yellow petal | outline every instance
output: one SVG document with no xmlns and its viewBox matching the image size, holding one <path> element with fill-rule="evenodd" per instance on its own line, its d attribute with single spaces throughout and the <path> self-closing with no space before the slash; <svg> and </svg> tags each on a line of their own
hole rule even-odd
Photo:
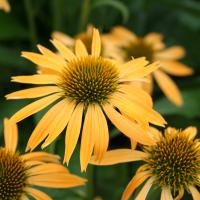
<svg viewBox="0 0 200 200">
<path fill-rule="evenodd" d="M 2 9 L 6 12 L 10 12 L 10 6 L 7 0 L 0 0 L 0 9 Z"/>
<path fill-rule="evenodd" d="M 90 163 L 96 165 L 112 165 L 116 164 L 129 162 L 141 160 L 145 159 L 147 156 L 147 154 L 141 151 L 134 150 L 130 149 L 119 149 L 115 150 L 111 150 L 106 152 L 103 157 L 100 161 L 96 160 L 95 156 L 92 156 Z"/>
<path fill-rule="evenodd" d="M 154 72 L 154 76 L 159 86 L 168 99 L 178 106 L 184 105 L 183 104 L 183 100 L 180 92 L 177 86 L 173 80 L 167 75 L 161 71 L 159 70 L 158 70 Z"/>
<path fill-rule="evenodd" d="M 161 200 L 173 200 L 173 199 L 170 189 L 171 188 L 165 187 L 162 188 L 161 196 Z"/>
<path fill-rule="evenodd" d="M 148 34 L 144 37 L 144 42 L 147 43 L 149 44 L 147 45 L 152 45 L 150 46 L 154 49 L 153 50 L 157 51 L 163 49 L 165 46 L 163 42 L 162 43 L 163 38 L 162 34 L 157 33 L 153 32 Z"/>
<path fill-rule="evenodd" d="M 38 100 L 26 106 L 20 110 L 15 113 L 11 118 L 11 120 L 16 121 L 14 122 L 18 122 L 28 117 L 33 114 L 34 114 L 38 112 L 49 105 L 61 97 L 60 96 L 59 94 L 54 94 L 49 96 L 48 96 Z"/>
<path fill-rule="evenodd" d="M 185 51 L 183 47 L 179 46 L 173 46 L 168 48 L 167 48 L 162 51 L 161 51 L 157 53 L 156 53 L 155 57 L 156 55 L 156 59 L 161 60 L 177 60 L 183 57 L 184 57 L 185 53 Z"/>
<path fill-rule="evenodd" d="M 67 125 L 69 121 L 75 106 L 75 103 L 71 101 L 71 102 L 66 99 L 65 100 L 65 105 L 63 107 L 55 117 L 54 115 L 54 119 L 52 123 L 48 125 L 49 127 L 49 134 L 45 141 L 42 145 L 42 148 L 44 148 L 46 147 L 56 139 L 61 133 Z"/>
<path fill-rule="evenodd" d="M 83 185 L 85 184 L 86 180 L 75 175 L 74 175 L 67 173 L 52 173 L 50 174 L 44 174 L 35 176 L 31 176 L 28 180 L 28 182 L 29 184 L 39 186 L 53 188 L 65 188 L 78 186 Z"/>
<path fill-rule="evenodd" d="M 148 144 L 146 145 L 154 144 L 154 142 L 146 132 L 137 124 L 131 121 L 127 118 L 122 115 L 114 109 L 111 105 L 107 104 L 106 103 L 103 107 L 104 110 L 106 114 L 110 120 L 116 127 L 117 128 L 128 137 L 133 139 L 138 142 L 142 144 Z"/>
<path fill-rule="evenodd" d="M 73 59 L 76 59 L 76 57 L 72 51 L 62 43 L 59 41 L 55 39 L 54 39 L 51 41 L 53 44 L 61 54 L 67 61 L 69 61 Z"/>
<path fill-rule="evenodd" d="M 84 56 L 88 56 L 88 54 L 87 50 L 85 46 L 81 40 L 77 40 L 75 44 L 75 51 L 76 55 L 80 57 Z"/>
<path fill-rule="evenodd" d="M 98 30 L 94 28 L 93 31 L 92 46 L 92 55 L 98 57 L 100 56 L 101 50 L 101 41 L 100 37 L 99 32 Z"/>
<path fill-rule="evenodd" d="M 94 146 L 94 133 L 92 132 L 96 131 L 94 129 L 93 117 L 94 113 L 94 107 L 93 105 L 89 105 L 86 113 L 83 128 L 81 141 L 80 156 L 81 171 L 86 171 L 86 169 L 92 154 Z"/>
<path fill-rule="evenodd" d="M 124 200 L 128 200 L 130 198 L 132 194 L 138 186 L 142 184 L 150 175 L 149 172 L 139 172 L 141 173 L 137 173 L 131 180 L 124 191 L 121 199 Z"/>
<path fill-rule="evenodd" d="M 52 33 L 52 38 L 57 40 L 70 47 L 73 46 L 74 46 L 74 39 L 67 35 L 61 32 L 56 31 Z"/>
<path fill-rule="evenodd" d="M 82 121 L 82 117 L 84 105 L 82 104 L 78 104 L 75 109 L 72 115 L 68 125 L 67 128 L 66 132 L 65 145 L 65 151 L 64 162 L 68 162 L 66 163 L 68 164 L 72 154 L 75 148 L 79 137 Z"/>
<path fill-rule="evenodd" d="M 187 127 L 187 128 L 183 130 L 184 133 L 188 135 L 189 139 L 192 139 L 193 140 L 197 134 L 197 128 L 195 127 L 189 126 L 191 127 Z"/>
<path fill-rule="evenodd" d="M 175 61 L 161 61 L 160 63 L 162 70 L 166 71 L 165 72 L 175 76 L 185 76 L 192 75 L 193 73 L 193 69 L 179 62 Z"/>
<path fill-rule="evenodd" d="M 44 140 L 49 133 L 49 129 L 51 124 L 53 123 L 55 118 L 57 115 L 63 108 L 66 104 L 66 103 L 65 99 L 59 102 L 51 108 L 48 111 L 42 118 L 37 125 L 32 133 L 30 138 L 29 139 L 27 146 L 27 150 L 31 149 L 32 150 Z"/>
<path fill-rule="evenodd" d="M 20 200 L 29 200 L 29 198 L 24 194 L 23 194 Z"/>
<path fill-rule="evenodd" d="M 93 118 L 95 139 L 94 150 L 94 154 L 96 158 L 96 160 L 98 160 L 100 161 L 107 150 L 109 141 L 109 136 L 107 122 L 105 117 L 100 106 L 98 105 L 93 105 L 95 106 L 94 110 L 95 109 Z"/>
<path fill-rule="evenodd" d="M 200 198 L 200 194 L 196 187 L 195 187 L 191 185 L 190 184 L 189 189 L 192 195 L 193 199 L 194 200 L 199 200 Z"/>
<path fill-rule="evenodd" d="M 130 140 L 131 144 L 131 149 L 134 150 L 136 149 L 137 145 L 137 141 L 135 141 L 135 140 L 131 138 Z"/>
<path fill-rule="evenodd" d="M 51 154 L 44 152 L 30 152 L 32 153 L 27 153 L 23 155 L 20 156 L 21 159 L 27 162 L 30 161 L 48 162 L 55 162 L 57 163 L 60 159 L 61 158 L 57 155 Z"/>
<path fill-rule="evenodd" d="M 39 75 L 35 75 L 19 76 L 12 77 L 12 80 L 10 81 L 15 82 L 23 83 L 34 84 L 54 84 L 58 83 L 59 79 L 59 76 L 55 75 L 49 75 L 51 74 L 45 75 L 47 74 L 43 74 Z"/>
<path fill-rule="evenodd" d="M 145 200 L 150 189 L 154 181 L 154 178 L 152 177 L 149 179 L 148 180 L 140 191 L 136 198 L 134 199 L 137 200 Z"/>
<path fill-rule="evenodd" d="M 4 131 L 5 147 L 6 149 L 13 153 L 15 153 L 17 147 L 18 141 L 18 132 L 16 123 L 11 122 L 13 121 L 7 119 L 6 117 L 4 120 Z"/>
<path fill-rule="evenodd" d="M 63 65 L 52 58 L 48 57 L 50 56 L 45 56 L 40 54 L 29 52 L 22 52 L 22 57 L 24 57 L 31 61 L 37 65 L 43 67 L 55 70 L 59 72 L 62 72 L 63 69 Z"/>
<path fill-rule="evenodd" d="M 46 48 L 41 45 L 37 45 L 38 48 L 42 54 L 53 59 L 62 66 L 63 64 L 63 66 L 67 63 L 63 60 L 65 59 L 63 59 L 59 56 L 53 52 Z"/>
<path fill-rule="evenodd" d="M 37 200 L 52 200 L 52 198 L 51 198 L 46 194 L 42 192 L 37 189 L 31 188 L 32 187 L 27 187 L 24 189 L 27 194 L 33 197 Z"/>
<path fill-rule="evenodd" d="M 27 89 L 22 90 L 11 93 L 5 96 L 8 99 L 17 99 L 32 98 L 36 98 L 48 95 L 49 94 L 55 93 L 57 92 L 61 92 L 61 88 L 60 90 L 57 86 L 41 86 L 43 87 L 38 87 Z"/>
</svg>

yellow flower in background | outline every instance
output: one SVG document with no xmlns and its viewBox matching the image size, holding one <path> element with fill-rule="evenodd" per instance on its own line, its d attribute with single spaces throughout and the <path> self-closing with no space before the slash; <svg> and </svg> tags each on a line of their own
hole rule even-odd
<svg viewBox="0 0 200 200">
<path fill-rule="evenodd" d="M 28 105 L 20 110 L 11 117 L 13 121 L 18 122 L 50 105 L 54 102 L 55 103 L 42 118 L 34 130 L 27 144 L 27 150 L 32 150 L 40 144 L 45 139 L 42 148 L 44 148 L 53 142 L 61 133 L 66 127 L 65 151 L 64 162 L 68 163 L 77 143 L 80 132 L 82 132 L 80 154 L 81 171 L 85 170 L 91 157 L 93 150 L 97 160 L 101 159 L 103 155 L 107 150 L 109 141 L 109 137 L 107 121 L 105 115 L 124 134 L 135 141 L 144 144 L 151 144 L 153 141 L 150 135 L 146 131 L 150 123 L 163 126 L 165 121 L 160 114 L 153 110 L 151 97 L 141 89 L 132 85 L 131 82 L 135 80 L 145 81 L 144 76 L 146 76 L 159 67 L 156 63 L 149 65 L 145 58 L 140 58 L 132 60 L 124 64 L 119 64 L 114 61 L 106 59 L 100 56 L 101 48 L 101 44 L 99 32 L 94 28 L 92 46 L 92 54 L 88 55 L 86 48 L 81 40 L 77 40 L 75 46 L 75 54 L 61 42 L 54 40 L 52 42 L 62 57 L 43 47 L 38 45 L 41 54 L 27 52 L 23 52 L 22 56 L 30 60 L 39 66 L 48 69 L 53 69 L 54 74 L 39 74 L 28 76 L 22 76 L 12 77 L 12 81 L 16 82 L 34 84 L 42 84 L 43 86 L 18 91 L 7 95 L 7 99 L 18 99 L 44 97 Z M 83 128 L 82 126 L 83 116 L 84 118 Z M 121 111 L 125 116 L 120 113 Z"/>
<path fill-rule="evenodd" d="M 175 76 L 187 76 L 192 74 L 193 70 L 187 66 L 183 64 L 178 61 L 180 59 L 185 56 L 185 51 L 183 47 L 179 46 L 173 46 L 165 49 L 165 45 L 162 40 L 163 36 L 158 33 L 150 33 L 143 37 L 139 37 L 125 28 L 120 26 L 112 29 L 111 33 L 106 36 L 104 36 L 104 40 L 112 46 L 113 44 L 113 50 L 115 46 L 115 51 L 111 51 L 108 52 L 111 57 L 113 52 L 116 58 L 117 53 L 119 59 L 126 61 L 132 57 L 136 58 L 139 57 L 144 56 L 151 62 L 159 60 L 161 66 L 158 70 L 154 71 L 149 78 L 151 82 L 147 86 L 147 84 L 143 85 L 146 90 L 150 93 L 152 92 L 153 83 L 152 76 L 158 84 L 161 89 L 168 99 L 172 102 L 178 106 L 180 106 L 184 103 L 180 92 L 176 84 L 167 74 Z"/>
<path fill-rule="evenodd" d="M 2 9 L 6 12 L 10 12 L 10 6 L 7 0 L 0 0 L 0 9 Z"/>
<path fill-rule="evenodd" d="M 86 180 L 79 177 L 75 175 L 70 174 L 68 170 L 63 166 L 59 162 L 59 156 L 43 152 L 35 152 L 19 155 L 16 151 L 18 140 L 18 132 L 16 124 L 5 118 L 4 123 L 4 129 L 5 147 L 0 147 L 0 200 L 27 200 L 30 198 L 27 196 L 31 196 L 35 199 L 46 200 L 52 200 L 49 196 L 41 191 L 35 188 L 35 186 L 53 188 L 66 188 L 71 187 L 80 186 L 85 184 Z"/>
<path fill-rule="evenodd" d="M 192 127 L 189 127 L 184 130 L 178 130 L 174 128 L 166 128 L 164 135 L 155 129 L 151 129 L 151 132 L 156 143 L 153 145 L 144 147 L 144 151 L 133 150 L 129 149 L 122 149 L 107 151 L 100 163 L 98 162 L 92 157 L 91 163 L 98 165 L 109 165 L 133 161 L 142 160 L 146 163 L 137 170 L 135 175 L 129 183 L 124 192 L 122 196 L 122 200 L 126 200 L 130 198 L 133 193 L 141 184 L 145 182 L 143 187 L 138 194 L 135 200 L 145 200 L 150 189 L 154 185 L 162 190 L 161 195 L 161 200 L 178 200 L 182 199 L 185 190 L 190 192 L 194 200 L 200 200 L 200 194 L 197 188 L 200 186 L 200 144 L 199 139 L 194 139 L 197 132 L 196 128 Z"/>
</svg>

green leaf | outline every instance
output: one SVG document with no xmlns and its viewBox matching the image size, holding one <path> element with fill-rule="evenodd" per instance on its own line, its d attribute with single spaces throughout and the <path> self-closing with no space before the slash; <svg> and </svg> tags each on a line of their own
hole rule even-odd
<svg viewBox="0 0 200 200">
<path fill-rule="evenodd" d="M 184 104 L 182 107 L 178 107 L 169 102 L 166 98 L 162 98 L 159 100 L 155 102 L 155 109 L 163 115 L 176 114 L 184 115 L 185 116 L 191 118 L 195 117 L 200 116 L 200 94 L 200 88 L 195 88 L 193 89 L 189 89 L 182 91 L 182 93 L 184 100 Z"/>
<path fill-rule="evenodd" d="M 127 7 L 126 8 L 125 4 L 119 1 L 115 0 L 100 0 L 102 1 L 97 1 L 92 4 L 91 6 L 91 10 L 95 8 L 101 7 L 104 6 L 110 6 L 118 10 L 121 14 L 123 18 L 123 21 L 126 22 L 128 20 L 129 16 L 129 11 Z"/>
</svg>

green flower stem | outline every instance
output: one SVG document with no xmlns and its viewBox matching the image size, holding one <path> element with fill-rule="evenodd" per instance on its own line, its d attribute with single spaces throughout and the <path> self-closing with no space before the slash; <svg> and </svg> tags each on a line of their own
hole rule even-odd
<svg viewBox="0 0 200 200">
<path fill-rule="evenodd" d="M 34 18 L 34 15 L 33 8 L 31 0 L 24 0 L 24 4 L 27 17 L 29 27 L 30 39 L 32 46 L 33 50 L 34 49 L 36 45 L 38 40 L 37 39 L 37 35 L 36 26 Z"/>
<path fill-rule="evenodd" d="M 79 30 L 80 32 L 85 30 L 87 25 L 90 11 L 90 0 L 83 0 L 83 2 L 81 12 L 80 22 L 79 26 Z"/>
</svg>

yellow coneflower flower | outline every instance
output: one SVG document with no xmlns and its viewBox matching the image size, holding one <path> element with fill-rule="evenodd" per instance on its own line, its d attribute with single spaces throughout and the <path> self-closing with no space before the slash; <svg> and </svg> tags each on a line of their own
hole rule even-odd
<svg viewBox="0 0 200 200">
<path fill-rule="evenodd" d="M 104 40 L 112 46 L 115 47 L 115 51 L 113 51 L 116 59 L 118 53 L 118 58 L 127 61 L 132 57 L 136 58 L 139 57 L 144 56 L 151 62 L 159 60 L 161 65 L 161 67 L 157 70 L 152 73 L 154 78 L 163 92 L 170 101 L 179 106 L 183 104 L 183 100 L 180 92 L 176 84 L 167 74 L 175 76 L 185 76 L 193 74 L 193 70 L 187 66 L 181 63 L 177 60 L 181 58 L 185 55 L 185 51 L 183 47 L 179 46 L 173 46 L 166 49 L 162 40 L 163 36 L 158 33 L 150 33 L 146 35 L 146 36 L 142 38 L 137 36 L 133 33 L 123 27 L 114 27 L 111 33 L 106 36 L 104 36 Z M 143 84 L 145 88 L 151 93 L 153 82 L 150 76 L 150 85 Z M 112 51 L 107 52 L 111 57 Z"/>
<path fill-rule="evenodd" d="M 108 165 L 139 160 L 142 160 L 146 163 L 137 170 L 136 174 L 129 183 L 124 192 L 122 196 L 122 200 L 126 200 L 130 198 L 133 193 L 138 186 L 145 182 L 143 187 L 135 199 L 136 200 L 145 200 L 148 193 L 152 185 L 154 184 L 162 190 L 161 195 L 161 200 L 181 200 L 184 194 L 184 190 L 190 192 L 194 200 L 200 200 L 200 194 L 197 189 L 200 185 L 200 144 L 199 139 L 194 139 L 196 135 L 197 131 L 195 127 L 189 127 L 184 130 L 178 130 L 174 128 L 167 128 L 163 136 L 159 131 L 154 130 L 152 134 L 156 143 L 152 146 L 144 147 L 144 152 L 135 150 L 126 149 L 122 149 L 109 151 L 105 154 L 103 159 L 99 163 L 92 157 L 91 163 L 101 165 Z"/>
<path fill-rule="evenodd" d="M 48 195 L 37 189 L 33 186 L 55 188 L 65 188 L 84 185 L 86 180 L 79 177 L 70 173 L 66 168 L 59 163 L 59 156 L 43 152 L 35 152 L 19 155 L 16 151 L 18 140 L 18 132 L 16 124 L 6 118 L 4 121 L 4 129 L 5 147 L 0 147 L 0 200 L 29 200 L 28 196 L 32 196 L 34 199 L 47 200 L 52 200 Z"/>
<path fill-rule="evenodd" d="M 0 9 L 2 9 L 6 12 L 10 12 L 10 6 L 7 0 L 0 0 Z"/>
<path fill-rule="evenodd" d="M 148 128 L 149 122 L 155 124 L 162 126 L 165 122 L 163 118 L 157 112 L 153 110 L 151 97 L 141 89 L 130 84 L 134 80 L 139 80 L 143 81 L 145 76 L 158 68 L 156 63 L 146 66 L 148 62 L 143 58 L 139 58 L 118 66 L 116 62 L 100 57 L 101 47 L 99 32 L 94 28 L 92 47 L 92 54 L 88 55 L 86 48 L 80 40 L 77 40 L 75 47 L 75 54 L 63 44 L 54 39 L 52 43 L 63 57 L 58 56 L 51 51 L 39 45 L 38 47 L 42 54 L 23 52 L 22 56 L 30 60 L 36 64 L 45 68 L 55 70 L 55 74 L 38 74 L 30 76 L 21 76 L 13 77 L 12 81 L 24 83 L 41 84 L 46 84 L 43 86 L 19 91 L 6 95 L 7 99 L 17 99 L 43 97 L 23 108 L 13 115 L 11 119 L 18 122 L 50 105 L 55 101 L 59 100 L 43 117 L 37 125 L 30 138 L 27 145 L 27 150 L 32 150 L 42 142 L 46 138 L 45 142 L 43 143 L 42 148 L 46 147 L 56 139 L 63 130 L 67 127 L 66 131 L 65 150 L 64 162 L 68 163 L 77 143 L 82 125 L 82 118 L 84 113 L 84 122 L 82 132 L 80 155 L 81 169 L 85 170 L 92 154 L 94 148 L 94 153 L 99 160 L 107 150 L 109 139 L 108 127 L 105 115 L 109 118 L 112 123 L 123 133 L 127 136 L 142 144 L 148 144 L 152 143 L 152 139 L 145 129 Z M 125 116 L 118 112 L 121 111 Z"/>
</svg>

